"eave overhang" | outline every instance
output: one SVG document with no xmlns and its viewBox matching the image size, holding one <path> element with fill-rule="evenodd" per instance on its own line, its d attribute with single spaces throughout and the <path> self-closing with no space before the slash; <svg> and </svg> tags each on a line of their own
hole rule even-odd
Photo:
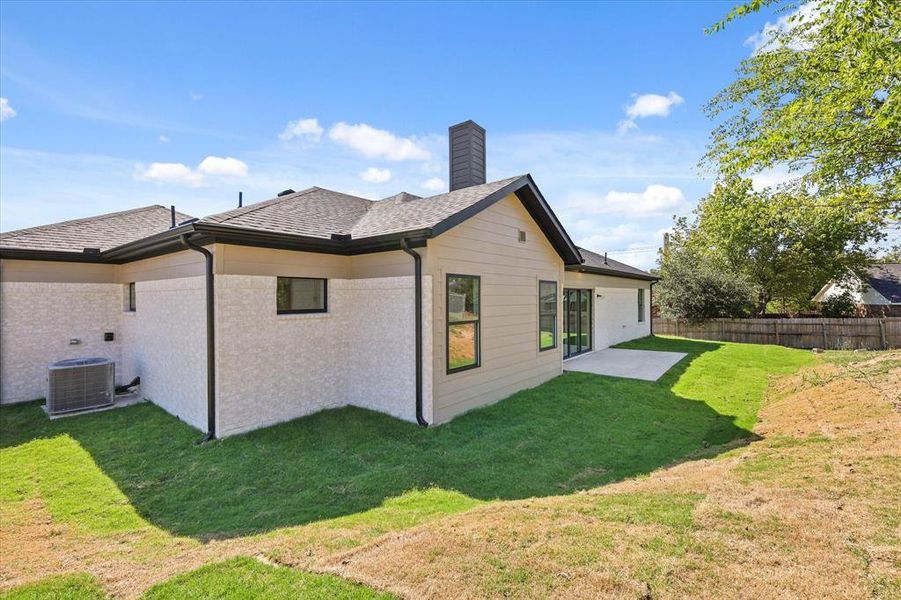
<svg viewBox="0 0 901 600">
<path fill-rule="evenodd" d="M 566 271 L 610 276 L 622 278 L 649 281 L 659 281 L 661 278 L 651 275 L 645 275 L 625 272 L 617 270 L 598 267 L 593 267 L 582 264 L 580 265 L 568 265 L 565 267 Z"/>
</svg>

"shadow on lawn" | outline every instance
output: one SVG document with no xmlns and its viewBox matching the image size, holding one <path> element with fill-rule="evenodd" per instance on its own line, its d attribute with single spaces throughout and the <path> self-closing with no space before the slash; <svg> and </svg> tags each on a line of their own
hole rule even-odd
<svg viewBox="0 0 901 600">
<path fill-rule="evenodd" d="M 426 429 L 357 407 L 331 410 L 241 436 L 200 446 L 195 444 L 200 434 L 151 404 L 48 422 L 37 403 L 3 408 L 1 433 L 3 447 L 66 434 L 78 442 L 146 520 L 175 534 L 204 538 L 225 538 L 355 513 L 374 507 L 413 488 L 440 487 L 480 499 L 506 499 L 565 494 L 648 472 L 713 446 L 751 435 L 733 423 L 733 416 L 720 414 L 704 403 L 676 396 L 670 389 L 699 355 L 720 348 L 718 343 L 655 339 L 631 346 L 690 353 L 657 383 L 569 372 L 535 389 L 523 391 L 500 403 L 468 414 L 437 428 Z"/>
</svg>

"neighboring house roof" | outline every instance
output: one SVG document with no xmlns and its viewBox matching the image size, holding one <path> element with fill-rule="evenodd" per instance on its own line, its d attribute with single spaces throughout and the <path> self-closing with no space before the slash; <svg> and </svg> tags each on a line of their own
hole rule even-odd
<svg viewBox="0 0 901 600">
<path fill-rule="evenodd" d="M 168 230 L 171 225 L 171 211 L 161 205 L 152 205 L 139 208 L 13 231 L 0 234 L 0 250 L 11 249 L 68 253 L 84 253 L 86 249 L 103 251 L 154 235 Z M 188 215 L 176 212 L 176 224 L 193 218 Z"/>
<path fill-rule="evenodd" d="M 647 272 L 583 248 L 579 247 L 579 251 L 583 258 L 584 262 L 580 265 L 567 266 L 567 270 L 599 274 L 642 280 L 655 281 L 659 278 Z"/>
<path fill-rule="evenodd" d="M 889 302 L 893 304 L 901 303 L 901 263 L 888 263 L 871 267 L 867 270 L 869 277 L 867 284 L 881 295 Z"/>
<path fill-rule="evenodd" d="M 821 288 L 813 298 L 814 302 L 824 302 L 831 292 L 838 293 L 845 291 L 850 292 L 858 304 L 901 304 L 901 263 L 888 263 L 872 266 L 866 269 L 867 275 L 865 282 L 855 275 L 849 274 L 844 280 L 834 280 L 827 283 Z"/>
</svg>

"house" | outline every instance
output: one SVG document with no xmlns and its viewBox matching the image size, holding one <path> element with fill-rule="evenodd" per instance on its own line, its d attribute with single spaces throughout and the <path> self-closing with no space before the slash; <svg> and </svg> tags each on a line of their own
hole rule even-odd
<svg viewBox="0 0 901 600">
<path fill-rule="evenodd" d="M 0 399 L 4 404 L 44 397 L 49 362 L 81 356 L 102 356 L 114 360 L 119 381 L 141 376 L 141 395 L 211 436 L 228 436 L 346 404 L 364 407 L 425 425 L 441 424 L 466 411 L 496 401 L 561 374 L 565 358 L 650 334 L 650 274 L 575 246 L 529 174 L 485 182 L 485 131 L 470 120 L 450 128 L 450 191 L 427 198 L 405 193 L 376 201 L 315 187 L 300 191 L 286 190 L 271 199 L 199 219 L 153 206 L 0 234 Z"/>
<path fill-rule="evenodd" d="M 841 281 L 831 281 L 824 285 L 814 297 L 814 301 L 820 303 L 830 298 L 847 292 L 851 295 L 857 308 L 859 315 L 873 317 L 901 317 L 901 263 L 888 263 L 871 266 L 867 271 L 867 277 L 866 281 L 855 275 L 850 275 Z"/>
</svg>

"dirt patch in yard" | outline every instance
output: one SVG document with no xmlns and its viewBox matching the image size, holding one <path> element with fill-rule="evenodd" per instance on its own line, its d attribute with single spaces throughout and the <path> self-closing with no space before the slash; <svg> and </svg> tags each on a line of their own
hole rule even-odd
<svg viewBox="0 0 901 600">
<path fill-rule="evenodd" d="M 588 597 L 611 596 L 644 597 L 897 597 L 901 590 L 901 467 L 901 418 L 896 397 L 901 387 L 901 353 L 888 353 L 867 361 L 848 365 L 825 364 L 774 385 L 755 432 L 763 439 L 715 458 L 676 465 L 649 476 L 599 488 L 583 494 L 489 505 L 380 539 L 370 544 L 338 555 L 318 567 L 412 597 Z"/>
</svg>

